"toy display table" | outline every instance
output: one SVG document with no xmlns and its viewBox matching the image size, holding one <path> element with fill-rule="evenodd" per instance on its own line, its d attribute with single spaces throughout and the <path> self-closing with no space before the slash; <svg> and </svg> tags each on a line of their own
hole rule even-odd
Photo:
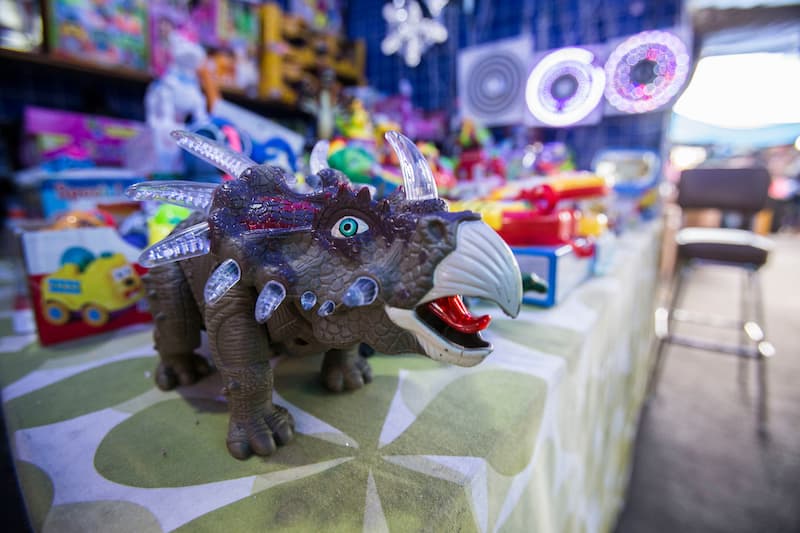
<svg viewBox="0 0 800 533">
<path fill-rule="evenodd" d="M 550 310 L 526 307 L 513 322 L 498 312 L 486 334 L 496 351 L 473 369 L 445 366 L 420 356 L 372 356 L 374 382 L 359 391 L 337 395 L 326 392 L 318 381 L 320 358 L 275 359 L 276 401 L 292 411 L 298 428 L 295 440 L 268 459 L 234 460 L 224 444 L 228 417 L 218 374 L 190 387 L 167 393 L 154 388 L 152 375 L 156 362 L 149 325 L 50 348 L 41 348 L 33 336 L 11 336 L 13 284 L 0 287 L 6 310 L 0 314 L 0 380 L 6 422 L 19 480 L 33 528 L 48 531 L 284 531 L 608 531 L 613 527 L 626 490 L 633 442 L 651 364 L 652 316 L 657 270 L 659 225 L 652 223 L 622 236 L 608 275 L 587 282 Z"/>
</svg>

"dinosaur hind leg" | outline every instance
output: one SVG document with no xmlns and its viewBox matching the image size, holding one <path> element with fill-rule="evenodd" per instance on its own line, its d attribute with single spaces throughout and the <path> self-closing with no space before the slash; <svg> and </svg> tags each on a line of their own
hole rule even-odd
<svg viewBox="0 0 800 533">
<path fill-rule="evenodd" d="M 209 366 L 205 359 L 194 352 L 201 343 L 202 318 L 185 275 L 176 262 L 151 269 L 144 277 L 144 281 L 148 299 L 154 319 L 154 332 L 155 348 L 160 356 L 160 362 L 156 371 L 155 380 L 158 387 L 163 390 L 170 390 L 179 385 L 190 385 L 210 372 Z"/>
</svg>

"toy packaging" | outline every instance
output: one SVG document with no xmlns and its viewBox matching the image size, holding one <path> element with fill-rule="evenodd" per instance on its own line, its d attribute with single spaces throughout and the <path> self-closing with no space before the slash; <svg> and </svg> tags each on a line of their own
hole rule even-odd
<svg viewBox="0 0 800 533">
<path fill-rule="evenodd" d="M 27 171 L 17 175 L 16 182 L 26 197 L 32 198 L 38 193 L 38 205 L 31 205 L 31 211 L 46 218 L 71 210 L 91 210 L 104 203 L 115 203 L 128 201 L 124 194 L 127 187 L 144 179 L 140 174 L 116 168 L 85 168 L 53 172 L 42 170 Z"/>
<path fill-rule="evenodd" d="M 112 226 L 74 229 L 23 232 L 22 242 L 29 292 L 41 344 L 47 345 L 105 332 L 130 325 L 149 321 L 141 275 L 146 271 L 135 262 L 140 250 L 124 241 Z"/>
<path fill-rule="evenodd" d="M 28 167 L 65 156 L 91 161 L 98 165 L 122 166 L 125 159 L 125 152 L 128 142 L 144 130 L 144 124 L 134 121 L 28 106 L 24 112 L 24 136 L 23 161 Z"/>
<path fill-rule="evenodd" d="M 87 2 L 80 0 L 48 0 L 47 5 L 48 11 L 48 41 L 51 51 L 58 55 L 84 60 L 141 70 L 147 69 L 148 63 L 147 36 L 147 3 L 143 0 L 111 0 L 100 2 Z"/>
<path fill-rule="evenodd" d="M 546 307 L 551 307 L 562 301 L 568 293 L 592 275 L 594 266 L 595 247 L 592 241 L 581 239 L 570 244 L 549 246 L 511 247 L 517 260 L 524 282 L 523 303 Z"/>
</svg>

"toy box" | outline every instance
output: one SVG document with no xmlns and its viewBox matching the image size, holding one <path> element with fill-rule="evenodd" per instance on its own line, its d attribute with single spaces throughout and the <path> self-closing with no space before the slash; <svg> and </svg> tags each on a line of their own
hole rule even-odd
<svg viewBox="0 0 800 533">
<path fill-rule="evenodd" d="M 143 176 L 123 169 L 107 168 L 83 168 L 57 172 L 35 169 L 18 173 L 15 180 L 32 214 L 48 218 L 59 213 L 72 210 L 91 210 L 104 203 L 126 203 L 130 201 L 124 194 L 126 187 L 145 180 Z"/>
<path fill-rule="evenodd" d="M 23 125 L 24 135 L 23 162 L 28 166 L 66 156 L 87 160 L 99 165 L 123 166 L 128 142 L 146 128 L 141 122 L 29 106 L 24 109 Z"/>
<path fill-rule="evenodd" d="M 592 241 L 580 239 L 570 244 L 551 246 L 511 247 L 518 262 L 524 281 L 523 303 L 547 307 L 555 305 L 562 301 L 570 291 L 592 275 L 595 255 L 595 247 Z M 537 282 L 531 284 L 531 278 Z M 530 286 L 535 285 L 535 290 Z"/>
<path fill-rule="evenodd" d="M 58 55 L 116 66 L 123 66 L 144 71 L 148 65 L 147 34 L 147 3 L 143 0 L 110 0 L 102 2 L 88 2 L 80 0 L 49 0 L 47 4 L 48 22 L 48 43 L 51 51 Z"/>
<path fill-rule="evenodd" d="M 150 321 L 141 276 L 146 270 L 135 263 L 140 251 L 123 240 L 113 227 L 85 228 L 54 231 L 50 230 L 24 232 L 21 238 L 29 293 L 41 344 L 47 345 L 105 332 L 129 325 Z"/>
</svg>

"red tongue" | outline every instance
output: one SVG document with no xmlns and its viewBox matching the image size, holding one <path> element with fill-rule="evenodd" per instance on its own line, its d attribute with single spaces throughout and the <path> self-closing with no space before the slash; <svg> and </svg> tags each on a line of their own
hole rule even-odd
<svg viewBox="0 0 800 533">
<path fill-rule="evenodd" d="M 491 320 L 490 316 L 486 315 L 475 317 L 469 312 L 460 296 L 449 296 L 440 298 L 427 304 L 428 308 L 439 318 L 445 322 L 450 327 L 460 332 L 472 334 L 483 330 L 487 328 Z"/>
</svg>

